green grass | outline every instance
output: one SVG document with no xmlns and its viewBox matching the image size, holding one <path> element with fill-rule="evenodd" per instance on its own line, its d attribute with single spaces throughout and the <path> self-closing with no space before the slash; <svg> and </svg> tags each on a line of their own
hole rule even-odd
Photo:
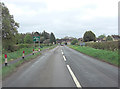
<svg viewBox="0 0 120 89">
<path fill-rule="evenodd" d="M 4 67 L 2 67 L 2 69 L 0 69 L 0 74 L 2 74 L 3 79 L 10 74 L 13 73 L 14 70 L 16 70 L 17 67 L 26 62 L 31 60 L 34 59 L 41 54 L 40 52 L 35 53 L 35 55 L 30 55 L 30 56 L 26 57 L 24 59 L 17 62 L 15 64 L 12 64 L 6 67 L 4 66 Z M 8 60 L 10 60 L 11 58 L 13 59 L 14 58 L 14 59 L 17 59 L 18 57 L 22 57 L 22 55 L 19 54 L 23 51 L 23 49 L 19 50 L 19 51 L 16 51 L 11 53 L 8 53 Z M 28 53 L 26 53 L 26 55 L 32 53 L 32 51 L 31 51 L 33 48 L 26 48 L 24 50 L 26 50 Z M 41 50 L 44 50 L 44 49 L 50 48 L 51 49 L 57 46 L 45 46 L 45 47 L 41 48 Z M 35 48 L 35 51 L 38 51 L 38 49 L 39 47 L 37 47 Z M 2 72 L 2 73 L 1 73 Z"/>
<path fill-rule="evenodd" d="M 7 57 L 8 61 L 11 61 L 16 59 L 22 57 L 23 53 L 23 49 L 25 51 L 25 55 L 32 53 L 33 48 L 23 48 L 19 50 L 14 52 L 8 53 L 7 52 Z M 5 60 L 4 55 L 3 53 L 2 58 L 2 62 L 3 64 Z"/>
<path fill-rule="evenodd" d="M 33 48 L 33 47 L 29 48 L 23 48 L 17 51 L 9 53 L 7 53 L 7 57 L 8 61 L 16 60 L 17 58 L 21 58 L 23 54 L 23 49 L 25 51 L 25 55 L 27 55 L 33 52 Z M 53 47 L 51 46 L 45 46 L 39 50 L 41 50 L 41 51 L 48 48 Z M 3 53 L 2 55 L 2 62 L 3 64 L 5 60 L 4 55 Z M 34 50 L 37 51 L 38 51 L 39 47 L 36 47 Z"/>
<path fill-rule="evenodd" d="M 107 62 L 112 64 L 118 66 L 118 51 L 110 51 L 98 49 L 96 49 L 89 47 L 84 47 L 72 45 L 70 46 L 69 47 L 78 51 L 85 54 L 93 57 Z"/>
<path fill-rule="evenodd" d="M 16 68 L 22 64 L 35 58 L 42 53 L 37 52 L 39 53 L 35 53 L 35 55 L 28 56 L 28 57 L 22 60 L 21 60 L 14 64 L 10 65 L 6 67 L 4 67 L 6 66 L 2 67 L 2 77 L 4 78 L 10 74 L 14 71 L 16 70 Z M 0 71 L 1 71 L 1 70 L 0 69 Z"/>
</svg>

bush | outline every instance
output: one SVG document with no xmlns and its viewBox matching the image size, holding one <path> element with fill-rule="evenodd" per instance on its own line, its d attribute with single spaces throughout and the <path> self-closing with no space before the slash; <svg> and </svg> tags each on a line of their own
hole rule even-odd
<svg viewBox="0 0 120 89">
<path fill-rule="evenodd" d="M 73 45 L 74 45 L 79 42 L 78 41 L 77 39 L 73 39 L 71 43 Z"/>
<path fill-rule="evenodd" d="M 118 50 L 118 41 L 113 41 L 109 42 L 98 42 L 90 43 L 86 43 L 85 47 L 86 46 L 87 46 L 97 49 L 109 50 L 113 51 Z"/>
<path fill-rule="evenodd" d="M 22 48 L 28 48 L 34 46 L 31 44 L 19 44 L 14 46 L 14 51 L 16 51 Z"/>
</svg>

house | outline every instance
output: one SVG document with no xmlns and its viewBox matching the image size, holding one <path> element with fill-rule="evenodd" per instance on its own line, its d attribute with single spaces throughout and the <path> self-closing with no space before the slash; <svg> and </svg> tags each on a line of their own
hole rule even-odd
<svg viewBox="0 0 120 89">
<path fill-rule="evenodd" d="M 120 36 L 118 35 L 113 35 L 111 36 L 113 40 L 113 41 L 117 41 L 120 40 Z"/>
<path fill-rule="evenodd" d="M 83 38 L 78 38 L 78 42 L 83 42 Z"/>
<path fill-rule="evenodd" d="M 63 38 L 61 39 L 57 39 L 56 43 L 57 41 L 57 44 L 63 44 L 70 45 L 72 40 L 74 39 L 72 38 Z"/>
<path fill-rule="evenodd" d="M 71 42 L 69 41 L 68 40 L 67 45 L 71 45 Z"/>
<path fill-rule="evenodd" d="M 105 42 L 106 41 L 106 37 L 102 38 L 97 38 L 96 42 Z"/>
</svg>

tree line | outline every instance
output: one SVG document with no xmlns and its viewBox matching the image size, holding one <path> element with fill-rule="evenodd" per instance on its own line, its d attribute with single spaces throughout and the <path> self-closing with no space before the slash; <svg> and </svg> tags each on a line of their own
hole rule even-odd
<svg viewBox="0 0 120 89">
<path fill-rule="evenodd" d="M 83 37 L 84 42 L 94 41 L 94 43 L 97 39 L 101 39 L 106 38 L 106 41 L 113 41 L 112 37 L 110 35 L 106 36 L 104 34 L 97 37 L 96 36 L 92 31 L 86 31 Z"/>
<path fill-rule="evenodd" d="M 40 43 L 49 44 L 49 43 L 53 44 L 53 42 L 56 43 L 56 39 L 54 34 L 52 32 L 49 34 L 48 32 L 44 31 L 42 33 L 38 32 L 26 33 L 18 33 L 19 23 L 18 23 L 14 20 L 14 16 L 12 15 L 10 15 L 9 9 L 6 7 L 4 3 L 0 3 L 2 7 L 2 45 L 3 49 L 11 51 L 15 51 L 12 49 L 14 49 L 14 45 L 21 44 L 32 44 L 33 42 L 33 36 L 40 36 Z"/>
<path fill-rule="evenodd" d="M 52 45 L 54 41 L 54 43 L 56 43 L 56 39 L 54 34 L 51 32 L 49 35 L 49 33 L 45 31 L 41 32 L 43 33 L 39 32 L 25 33 L 17 33 L 15 36 L 16 40 L 16 44 L 32 44 L 33 42 L 33 36 L 37 37 L 38 35 L 40 38 L 40 43 L 47 44 L 51 43 Z M 34 42 L 37 43 L 38 43 L 38 41 Z"/>
<path fill-rule="evenodd" d="M 84 42 L 88 42 L 92 41 L 96 42 L 97 40 L 98 38 L 98 40 L 106 38 L 104 39 L 107 41 L 113 41 L 112 37 L 110 35 L 106 36 L 104 34 L 97 37 L 96 37 L 95 33 L 94 33 L 91 31 L 87 31 L 84 33 L 83 40 L 82 41 Z M 71 42 L 72 45 L 74 45 L 78 43 L 78 39 L 76 38 L 74 38 Z"/>
</svg>

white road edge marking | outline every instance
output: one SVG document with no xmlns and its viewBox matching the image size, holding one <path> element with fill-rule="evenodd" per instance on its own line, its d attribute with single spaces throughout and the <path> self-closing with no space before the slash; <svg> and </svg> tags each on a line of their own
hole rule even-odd
<svg viewBox="0 0 120 89">
<path fill-rule="evenodd" d="M 66 59 L 64 55 L 63 56 L 65 62 L 66 60 Z"/>
<path fill-rule="evenodd" d="M 75 83 L 78 88 L 81 88 L 82 87 L 75 76 L 71 69 L 69 65 L 67 65 L 67 67 Z"/>
</svg>

